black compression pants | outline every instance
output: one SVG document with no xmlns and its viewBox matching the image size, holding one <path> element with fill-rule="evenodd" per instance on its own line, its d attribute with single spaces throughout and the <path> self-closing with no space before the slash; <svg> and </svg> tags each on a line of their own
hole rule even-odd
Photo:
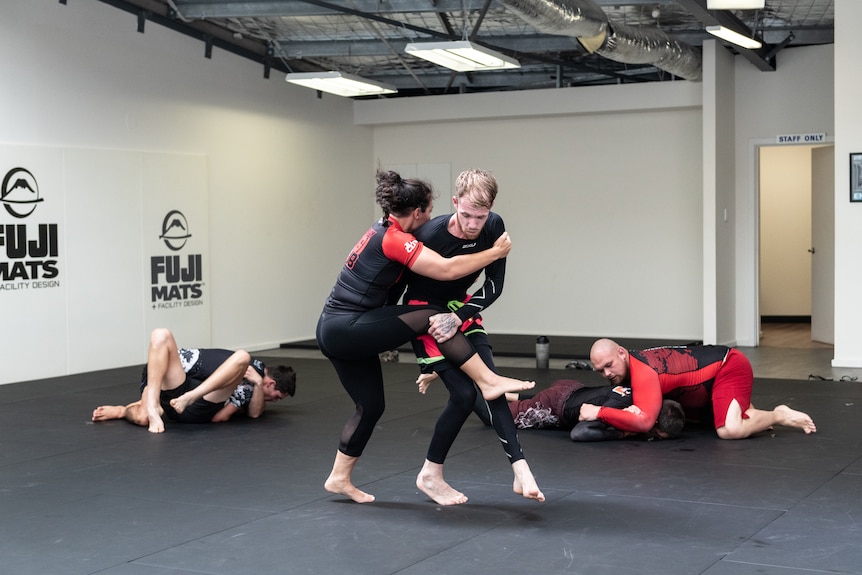
<svg viewBox="0 0 862 575">
<path fill-rule="evenodd" d="M 429 318 L 442 311 L 431 307 L 403 306 L 387 306 L 359 313 L 332 313 L 325 309 L 317 325 L 317 341 L 322 352 L 331 361 L 343 386 L 355 404 L 355 410 L 343 429 L 338 449 L 346 455 L 357 458 L 361 455 L 371 435 L 385 408 L 385 402 L 382 371 L 378 354 L 401 346 L 429 329 Z M 451 339 L 438 345 L 443 354 L 455 365 L 461 366 L 476 353 L 469 341 L 460 331 Z"/>
<path fill-rule="evenodd" d="M 448 364 L 448 367 L 437 372 L 450 394 L 449 401 L 437 421 L 426 458 L 433 463 L 443 464 L 448 453 L 465 421 L 473 411 L 475 407 L 482 410 L 484 416 L 490 420 L 506 453 L 510 463 L 524 458 L 512 415 L 504 395 L 487 402 L 479 394 L 471 378 L 462 371 Z M 487 366 L 494 372 L 495 368 L 491 348 L 487 345 L 480 345 L 474 341 L 474 347 Z"/>
</svg>

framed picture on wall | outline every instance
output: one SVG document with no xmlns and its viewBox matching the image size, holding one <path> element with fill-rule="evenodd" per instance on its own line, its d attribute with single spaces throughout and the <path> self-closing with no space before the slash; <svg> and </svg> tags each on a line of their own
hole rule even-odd
<svg viewBox="0 0 862 575">
<path fill-rule="evenodd" d="M 850 153 L 850 202 L 862 202 L 862 153 Z"/>
</svg>

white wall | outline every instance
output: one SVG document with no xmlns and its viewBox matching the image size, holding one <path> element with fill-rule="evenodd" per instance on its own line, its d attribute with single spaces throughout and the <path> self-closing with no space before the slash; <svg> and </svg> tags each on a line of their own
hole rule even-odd
<svg viewBox="0 0 862 575">
<path fill-rule="evenodd" d="M 735 276 L 735 202 L 733 182 L 735 167 L 733 148 L 735 129 L 733 122 L 736 105 L 734 96 L 735 82 L 733 56 L 715 40 L 703 43 L 703 152 L 702 156 L 703 232 L 703 330 L 700 338 L 704 343 L 733 345 L 735 341 L 735 299 L 733 295 Z"/>
<path fill-rule="evenodd" d="M 288 85 L 279 72 L 264 80 L 262 66 L 214 48 L 211 60 L 204 57 L 204 44 L 147 21 L 145 33 L 137 33 L 137 17 L 94 0 L 77 0 L 65 6 L 53 0 L 32 0 L 0 3 L 0 73 L 7 87 L 0 91 L 0 143 L 38 148 L 103 150 L 109 159 L 113 150 L 191 154 L 206 157 L 209 197 L 211 338 L 207 341 L 187 341 L 187 345 L 210 345 L 256 349 L 274 347 L 285 341 L 313 337 L 316 318 L 347 250 L 375 216 L 371 208 L 374 164 L 370 129 L 353 125 L 351 101 Z M 105 204 L 103 192 L 67 198 L 66 223 L 85 234 L 81 240 L 61 246 L 67 261 L 65 282 L 75 282 L 68 301 L 28 310 L 16 309 L 16 301 L 0 291 L 2 364 L 18 366 L 0 373 L 0 383 L 144 362 L 146 349 L 143 288 L 128 297 L 141 273 L 141 249 L 126 237 L 121 244 L 103 231 L 139 225 L 140 190 L 135 185 L 107 190 L 118 195 Z M 42 354 L 40 344 L 60 338 L 76 359 L 82 346 L 95 351 L 91 360 L 67 363 L 65 354 Z M 46 333 L 39 328 L 58 314 L 90 320 L 100 325 L 69 321 L 64 334 Z M 119 304 L 107 318 L 104 294 L 122 292 Z M 112 163 L 92 174 L 94 182 L 104 184 L 117 166 Z M 12 322 L 13 310 L 28 318 Z M 23 361 L 35 353 L 39 362 Z"/>
<path fill-rule="evenodd" d="M 862 367 L 862 299 L 859 295 L 862 282 L 862 203 L 849 203 L 849 154 L 862 152 L 862 111 L 859 104 L 862 100 L 862 79 L 858 76 L 859 56 L 862 52 L 862 41 L 856 25 L 862 18 L 862 4 L 854 0 L 835 0 L 835 157 L 836 163 L 835 174 L 835 343 L 833 365 L 837 367 Z"/>
<path fill-rule="evenodd" d="M 702 242 L 700 85 L 687 82 L 569 89 L 513 94 L 485 94 L 357 102 L 357 121 L 374 125 L 374 153 L 384 164 L 451 163 L 453 175 L 471 166 L 494 171 L 501 187 L 495 210 L 503 216 L 515 243 L 508 265 L 504 295 L 485 315 L 493 332 L 562 335 L 701 338 L 702 328 Z M 474 112 L 480 119 L 463 119 L 467 110 Z"/>
</svg>

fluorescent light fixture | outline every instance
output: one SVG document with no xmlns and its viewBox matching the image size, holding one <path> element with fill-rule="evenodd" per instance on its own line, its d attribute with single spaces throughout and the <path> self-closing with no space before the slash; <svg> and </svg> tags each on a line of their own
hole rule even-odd
<svg viewBox="0 0 862 575">
<path fill-rule="evenodd" d="M 519 61 L 468 41 L 451 41 L 449 42 L 412 43 L 406 45 L 405 51 L 409 54 L 429 61 L 444 67 L 460 72 L 520 68 Z"/>
<path fill-rule="evenodd" d="M 707 0 L 707 8 L 712 10 L 713 9 L 762 9 L 765 5 L 765 0 Z"/>
<path fill-rule="evenodd" d="M 364 96 L 396 93 L 398 89 L 387 84 L 335 71 L 326 72 L 296 73 L 288 73 L 286 77 L 287 82 L 333 94 L 347 97 Z"/>
<path fill-rule="evenodd" d="M 708 33 L 732 43 L 748 49 L 757 49 L 762 46 L 761 42 L 741 34 L 723 26 L 707 26 L 705 29 Z"/>
</svg>

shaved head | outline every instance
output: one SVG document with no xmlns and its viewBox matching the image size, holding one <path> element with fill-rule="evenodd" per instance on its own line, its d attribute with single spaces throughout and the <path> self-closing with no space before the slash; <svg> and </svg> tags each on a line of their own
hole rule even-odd
<svg viewBox="0 0 862 575">
<path fill-rule="evenodd" d="M 592 358 L 594 354 L 616 354 L 620 347 L 615 341 L 607 338 L 603 338 L 595 341 L 591 348 L 590 357 Z"/>
<path fill-rule="evenodd" d="M 603 338 L 596 341 L 591 348 L 590 357 L 591 362 L 595 371 L 599 372 L 612 383 L 619 385 L 627 378 L 629 367 L 629 355 L 627 350 L 611 339 Z"/>
</svg>

